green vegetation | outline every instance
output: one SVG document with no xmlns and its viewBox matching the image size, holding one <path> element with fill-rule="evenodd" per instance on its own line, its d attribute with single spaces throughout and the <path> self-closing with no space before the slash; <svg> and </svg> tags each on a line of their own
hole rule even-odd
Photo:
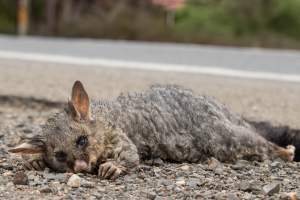
<svg viewBox="0 0 300 200">
<path fill-rule="evenodd" d="M 10 1 L 0 0 L 0 32 L 3 33 L 14 33 L 16 30 L 15 31 L 16 17 L 15 9 L 16 5 L 16 1 Z"/>
<path fill-rule="evenodd" d="M 240 44 L 266 46 L 275 46 L 279 47 L 283 46 L 298 47 L 300 39 L 300 17 L 299 13 L 300 5 L 300 1 L 296 0 L 253 0 L 249 1 L 231 0 L 194 0 L 189 2 L 187 6 L 176 13 L 176 25 L 175 30 L 178 38 L 184 38 L 185 41 L 213 42 L 228 44 Z"/>
<path fill-rule="evenodd" d="M 249 1 L 235 0 L 187 0 L 186 6 L 174 13 L 174 25 L 166 24 L 166 20 L 167 12 L 160 8 L 152 5 L 146 0 L 142 1 L 130 0 L 104 0 L 97 4 L 96 1 L 74 1 L 70 4 L 64 3 L 60 3 L 57 7 L 58 9 L 57 18 L 53 20 L 56 26 L 51 29 L 47 26 L 47 21 L 45 11 L 45 1 L 41 0 L 34 0 L 31 5 L 31 19 L 30 34 L 49 35 L 71 37 L 85 37 L 142 40 L 170 41 L 200 43 L 232 45 L 240 45 L 274 47 L 300 48 L 300 0 L 253 0 Z M 0 0 L 0 32 L 9 33 L 15 33 L 16 29 L 16 1 L 4 0 Z M 75 2 L 82 2 L 79 6 Z M 70 7 L 72 12 L 67 12 Z"/>
</svg>

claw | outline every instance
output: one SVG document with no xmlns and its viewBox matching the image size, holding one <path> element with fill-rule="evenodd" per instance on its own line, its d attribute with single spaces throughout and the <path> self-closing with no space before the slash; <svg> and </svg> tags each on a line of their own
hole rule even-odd
<svg viewBox="0 0 300 200">
<path fill-rule="evenodd" d="M 38 161 L 32 161 L 31 165 L 32 165 L 35 170 L 39 171 L 40 169 L 40 165 L 39 167 Z"/>
<path fill-rule="evenodd" d="M 118 170 L 116 170 L 111 178 L 113 180 L 114 180 L 118 177 L 119 177 L 122 172 L 122 170 L 118 168 L 116 169 Z"/>
<path fill-rule="evenodd" d="M 28 162 L 24 162 L 23 164 L 23 168 L 26 170 L 32 170 L 32 165 Z"/>
<path fill-rule="evenodd" d="M 41 170 L 44 170 L 46 167 L 44 161 L 38 161 L 38 163 L 40 167 Z"/>
<path fill-rule="evenodd" d="M 41 171 L 45 169 L 45 165 L 43 161 L 41 160 L 33 160 L 31 161 L 27 161 L 23 163 L 23 168 L 26 170 L 32 170 Z"/>
<path fill-rule="evenodd" d="M 111 177 L 117 170 L 118 168 L 114 166 L 111 166 L 106 173 L 104 177 L 107 179 Z"/>
<path fill-rule="evenodd" d="M 107 169 L 108 171 L 108 167 L 109 166 L 105 165 L 103 167 L 102 165 L 101 176 L 104 177 L 105 176 Z"/>
<path fill-rule="evenodd" d="M 106 179 L 113 179 L 113 180 L 117 178 L 122 172 L 122 167 L 117 166 L 115 163 L 111 162 L 107 162 L 100 165 L 99 172 L 100 173 L 98 173 L 100 177 L 102 177 Z"/>
</svg>

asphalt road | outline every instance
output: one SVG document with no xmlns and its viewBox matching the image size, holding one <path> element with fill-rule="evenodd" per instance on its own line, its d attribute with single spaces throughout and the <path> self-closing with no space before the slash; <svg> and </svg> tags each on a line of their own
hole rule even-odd
<svg viewBox="0 0 300 200">
<path fill-rule="evenodd" d="M 255 72 L 267 72 L 279 74 L 294 75 L 300 75 L 300 51 L 286 50 L 270 50 L 254 48 L 241 48 L 221 47 L 198 45 L 159 43 L 134 42 L 102 40 L 80 39 L 59 39 L 36 37 L 13 37 L 2 35 L 0 37 L 0 51 L 5 52 L 32 53 L 36 53 L 44 55 L 52 55 L 67 56 L 77 58 L 99 59 L 99 58 L 111 61 L 149 63 L 163 65 L 181 65 L 188 69 L 190 67 L 198 68 L 205 67 L 216 67 L 222 69 L 237 70 Z"/>
</svg>

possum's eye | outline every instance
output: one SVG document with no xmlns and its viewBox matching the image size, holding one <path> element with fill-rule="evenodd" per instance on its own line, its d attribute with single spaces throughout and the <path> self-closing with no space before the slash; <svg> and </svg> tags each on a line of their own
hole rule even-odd
<svg viewBox="0 0 300 200">
<path fill-rule="evenodd" d="M 79 139 L 76 140 L 76 145 L 81 148 L 85 147 L 86 146 L 88 142 L 88 138 L 85 136 L 81 136 L 77 138 Z"/>
</svg>

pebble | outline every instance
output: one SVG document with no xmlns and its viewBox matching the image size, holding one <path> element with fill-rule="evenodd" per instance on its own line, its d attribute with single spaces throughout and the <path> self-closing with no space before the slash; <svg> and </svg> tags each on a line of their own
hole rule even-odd
<svg viewBox="0 0 300 200">
<path fill-rule="evenodd" d="M 48 179 L 48 181 L 53 180 L 63 182 L 65 182 L 66 178 L 66 174 L 62 173 L 45 173 L 44 176 L 44 178 Z"/>
<path fill-rule="evenodd" d="M 279 182 L 275 182 L 264 186 L 263 188 L 263 192 L 267 195 L 271 195 L 270 196 L 280 192 L 280 184 Z"/>
<path fill-rule="evenodd" d="M 240 198 L 239 199 L 237 195 L 233 193 L 229 193 L 227 196 L 227 200 L 239 200 Z"/>
<path fill-rule="evenodd" d="M 147 199 L 152 200 L 154 200 L 156 197 L 157 196 L 155 192 L 150 192 L 146 193 L 146 195 Z"/>
<path fill-rule="evenodd" d="M 69 179 L 67 183 L 67 185 L 71 187 L 76 188 L 80 187 L 81 183 L 81 179 L 78 175 L 74 174 L 69 178 Z"/>
<path fill-rule="evenodd" d="M 0 168 L 2 168 L 6 170 L 13 170 L 13 166 L 11 164 L 7 163 L 0 163 Z"/>
<path fill-rule="evenodd" d="M 247 169 L 248 165 L 249 167 L 249 162 L 244 160 L 238 160 L 235 164 L 230 167 L 235 170 L 240 170 Z"/>
<path fill-rule="evenodd" d="M 153 162 L 152 165 L 156 166 L 160 166 L 164 164 L 162 163 L 164 163 L 162 159 L 158 158 L 154 159 L 153 158 Z"/>
<path fill-rule="evenodd" d="M 184 165 L 179 168 L 184 171 L 189 171 L 190 169 L 191 168 L 187 165 Z"/>
<path fill-rule="evenodd" d="M 49 187 L 47 186 L 39 190 L 41 193 L 51 193 L 52 191 L 53 190 Z"/>
<path fill-rule="evenodd" d="M 255 182 L 251 181 L 243 181 L 241 182 L 240 183 L 240 187 L 239 185 L 240 190 L 246 192 L 250 192 L 259 191 L 259 189 L 257 185 L 259 185 Z"/>
<path fill-rule="evenodd" d="M 181 188 L 176 186 L 174 189 L 175 192 L 178 193 L 182 192 L 182 189 Z"/>
<path fill-rule="evenodd" d="M 220 167 L 221 165 L 221 164 L 218 160 L 214 158 L 210 158 L 208 161 L 208 169 L 212 170 L 216 170 L 215 169 Z"/>
<path fill-rule="evenodd" d="M 282 163 L 281 165 L 281 162 L 277 161 L 275 161 L 271 163 L 270 166 L 273 170 L 274 169 L 281 167 Z"/>
<path fill-rule="evenodd" d="M 20 172 L 15 173 L 14 177 L 13 182 L 15 185 L 28 185 L 29 182 L 28 179 L 27 175 L 23 172 L 22 171 Z"/>
<path fill-rule="evenodd" d="M 187 186 L 191 188 L 195 188 L 201 185 L 200 181 L 198 180 L 200 179 L 194 178 L 190 178 L 189 180 L 188 178 L 187 185 Z"/>
<path fill-rule="evenodd" d="M 185 185 L 186 184 L 185 180 L 181 179 L 180 179 L 176 181 L 176 185 L 179 186 Z"/>
<path fill-rule="evenodd" d="M 9 182 L 5 185 L 8 187 L 13 187 L 14 185 L 14 183 L 13 182 Z"/>
<path fill-rule="evenodd" d="M 3 175 L 3 176 L 7 177 L 8 176 L 13 176 L 15 174 L 11 171 L 6 171 L 8 172 L 4 172 Z"/>
<path fill-rule="evenodd" d="M 224 173 L 222 172 L 224 172 L 222 167 L 218 166 L 220 167 L 218 167 L 214 170 L 215 174 L 220 175 Z"/>
<path fill-rule="evenodd" d="M 95 183 L 87 181 L 82 181 L 81 186 L 87 188 L 94 188 L 95 187 Z"/>
<path fill-rule="evenodd" d="M 223 200 L 227 199 L 226 196 L 227 196 L 224 192 L 220 192 L 218 193 L 213 197 L 217 200 Z"/>
</svg>

